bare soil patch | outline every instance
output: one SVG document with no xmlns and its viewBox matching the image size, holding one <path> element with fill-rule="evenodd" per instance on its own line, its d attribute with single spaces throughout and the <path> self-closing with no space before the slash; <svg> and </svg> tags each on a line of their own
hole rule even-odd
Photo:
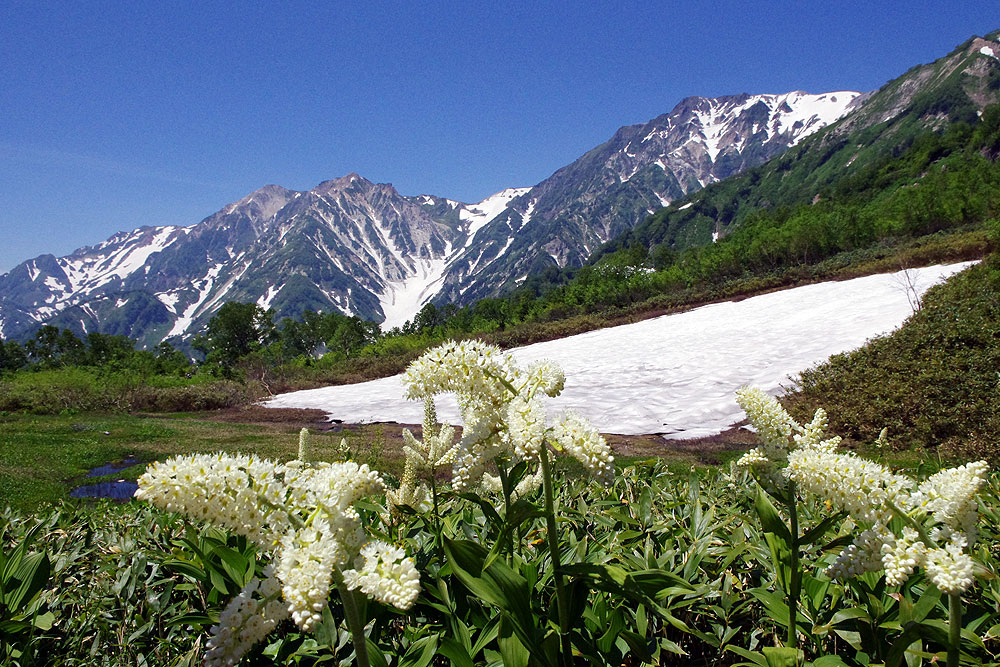
<svg viewBox="0 0 1000 667">
<path fill-rule="evenodd" d="M 418 439 L 422 433 L 422 425 L 391 422 L 344 423 L 329 421 L 324 411 L 318 409 L 274 408 L 253 405 L 199 414 L 199 417 L 212 421 L 277 427 L 284 431 L 297 431 L 304 427 L 317 434 L 342 434 L 354 445 L 378 442 L 383 446 L 382 455 L 389 458 L 402 457 L 403 431 L 409 429 Z M 755 434 L 742 428 L 732 428 L 715 436 L 679 440 L 665 438 L 659 434 L 625 435 L 609 433 L 603 434 L 617 457 L 641 458 L 646 457 L 662 457 L 689 460 L 693 463 L 717 465 L 724 461 L 726 452 L 746 451 L 757 444 Z M 458 426 L 455 430 L 459 436 L 462 430 Z"/>
</svg>

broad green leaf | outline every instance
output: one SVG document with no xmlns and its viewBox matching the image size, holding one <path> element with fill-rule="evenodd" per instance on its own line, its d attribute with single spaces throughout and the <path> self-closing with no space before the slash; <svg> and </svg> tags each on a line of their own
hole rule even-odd
<svg viewBox="0 0 1000 667">
<path fill-rule="evenodd" d="M 780 538 L 787 545 L 791 543 L 791 535 L 787 527 L 781 518 L 779 513 L 768 497 L 758 488 L 755 495 L 754 502 L 754 506 L 764 532 L 773 534 Z"/>
<path fill-rule="evenodd" d="M 816 543 L 836 524 L 842 521 L 847 515 L 843 512 L 838 512 L 826 518 L 812 528 L 804 532 L 799 538 L 799 545 L 806 546 Z"/>
<path fill-rule="evenodd" d="M 797 649 L 793 647 L 763 647 L 762 651 L 768 667 L 795 667 L 801 664 L 803 660 L 801 652 Z"/>
<path fill-rule="evenodd" d="M 399 667 L 427 667 L 431 662 L 437 652 L 438 644 L 438 635 L 432 635 L 420 639 L 412 643 L 399 662 Z"/>
<path fill-rule="evenodd" d="M 15 614 L 20 613 L 30 604 L 32 600 L 45 586 L 48 581 L 50 572 L 50 563 L 46 554 L 42 552 L 35 552 L 23 558 L 13 574 L 13 578 L 16 583 L 13 588 L 6 587 L 6 598 L 3 603 L 7 609 Z"/>
<path fill-rule="evenodd" d="M 441 643 L 438 649 L 438 653 L 449 659 L 454 667 L 474 667 L 474 661 L 468 650 L 461 643 L 450 637 L 446 637 Z"/>
<path fill-rule="evenodd" d="M 723 649 L 736 654 L 751 662 L 745 664 L 756 665 L 760 667 L 768 667 L 768 663 L 764 655 L 758 652 L 748 650 L 735 645 L 728 645 Z"/>
<path fill-rule="evenodd" d="M 368 651 L 371 667 L 389 667 L 384 655 L 377 645 L 371 640 L 371 639 L 365 638 Z"/>
<path fill-rule="evenodd" d="M 213 549 L 213 555 L 217 555 L 221 561 L 222 567 L 225 573 L 242 588 L 247 584 L 254 573 L 254 566 L 252 560 L 248 563 L 248 559 L 242 554 L 224 545 L 221 545 Z"/>
<path fill-rule="evenodd" d="M 475 595 L 507 612 L 515 630 L 524 644 L 530 649 L 538 644 L 540 623 L 531 610 L 530 598 L 531 592 L 525 579 L 498 560 L 485 566 L 488 554 L 484 548 L 474 541 L 444 539 L 445 554 L 457 578 Z"/>
<path fill-rule="evenodd" d="M 502 614 L 499 629 L 499 633 L 497 639 L 501 655 L 502 655 L 504 667 L 527 667 L 531 656 L 530 652 L 523 644 L 518 637 L 512 625 L 506 617 L 506 614 Z"/>
</svg>

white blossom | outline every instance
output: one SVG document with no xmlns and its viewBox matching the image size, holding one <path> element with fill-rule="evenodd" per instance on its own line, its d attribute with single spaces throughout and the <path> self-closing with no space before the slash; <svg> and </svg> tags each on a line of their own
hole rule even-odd
<svg viewBox="0 0 1000 667">
<path fill-rule="evenodd" d="M 406 556 L 402 549 L 380 541 L 373 541 L 366 545 L 360 553 L 364 561 L 360 570 L 346 570 L 343 574 L 345 586 L 350 590 L 359 589 L 379 601 L 404 610 L 409 609 L 417 599 L 420 589 L 419 574 L 412 559 Z"/>
<path fill-rule="evenodd" d="M 507 413 L 507 423 L 516 456 L 522 459 L 532 461 L 538 461 L 539 450 L 544 444 L 546 429 L 544 407 L 537 398 L 526 399 L 518 395 L 509 403 Z"/>
<path fill-rule="evenodd" d="M 614 458 L 604 438 L 590 423 L 574 412 L 567 410 L 562 419 L 553 426 L 553 437 L 558 447 L 579 461 L 587 468 L 603 483 L 608 484 L 613 480 L 614 470 Z"/>
<path fill-rule="evenodd" d="M 273 566 L 264 570 L 263 579 L 254 578 L 229 602 L 220 615 L 220 622 L 211 628 L 205 658 L 205 665 L 212 667 L 234 666 L 251 646 L 262 639 L 289 615 L 287 607 L 280 599 L 280 584 L 274 576 Z"/>
<path fill-rule="evenodd" d="M 382 478 L 367 466 L 348 461 L 336 463 L 307 463 L 299 459 L 282 464 L 251 457 L 219 454 L 174 457 L 164 462 L 152 464 L 140 478 L 137 496 L 167 510 L 178 511 L 246 536 L 272 557 L 275 565 L 261 583 L 248 585 L 227 608 L 209 641 L 211 664 L 234 664 L 252 643 L 264 637 L 280 619 L 290 615 L 301 629 L 311 631 L 321 619 L 331 589 L 362 554 L 368 539 L 353 504 L 362 498 L 384 491 Z M 407 585 L 419 588 L 419 578 L 415 568 L 408 576 Z"/>
<path fill-rule="evenodd" d="M 613 475 L 613 458 L 604 440 L 595 429 L 578 416 L 565 419 L 550 430 L 546 426 L 546 413 L 540 395 L 557 396 L 562 390 L 566 378 L 557 364 L 545 361 L 533 363 L 526 371 L 519 368 L 511 356 L 490 345 L 474 341 L 448 342 L 430 350 L 413 362 L 404 374 L 405 395 L 411 399 L 432 397 L 438 393 L 453 392 L 459 405 L 463 423 L 463 434 L 457 446 L 449 450 L 452 463 L 452 486 L 457 491 L 469 489 L 481 481 L 491 460 L 500 455 L 522 460 L 537 461 L 540 449 L 547 442 L 575 456 L 605 482 Z M 419 448 L 415 437 L 407 436 L 406 456 L 425 461 L 436 459 L 427 453 L 427 436 L 425 432 L 423 449 Z"/>
<path fill-rule="evenodd" d="M 936 522 L 954 531 L 964 533 L 966 539 L 970 545 L 975 543 L 977 537 L 978 507 L 975 497 L 979 490 L 985 482 L 989 467 L 985 461 L 977 461 L 954 468 L 943 470 L 931 476 L 919 486 L 913 497 L 914 506 L 932 515 Z"/>
</svg>

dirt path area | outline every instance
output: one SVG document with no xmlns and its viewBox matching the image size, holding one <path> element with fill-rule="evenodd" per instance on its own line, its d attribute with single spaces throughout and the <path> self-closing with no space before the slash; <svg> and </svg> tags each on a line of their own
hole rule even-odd
<svg viewBox="0 0 1000 667">
<path fill-rule="evenodd" d="M 401 455 L 404 429 L 409 429 L 419 438 L 422 431 L 420 424 L 402 424 L 395 422 L 376 422 L 360 424 L 348 424 L 328 421 L 325 411 L 316 409 L 268 408 L 255 405 L 203 414 L 204 418 L 213 421 L 271 426 L 287 430 L 298 430 L 304 427 L 317 434 L 332 434 L 343 433 L 353 439 L 362 441 L 379 439 L 383 444 L 385 455 L 391 458 Z M 678 440 L 668 440 L 657 434 L 635 435 L 604 434 L 616 457 L 642 458 L 657 457 L 686 460 L 699 464 L 716 465 L 731 457 L 726 453 L 746 451 L 757 444 L 755 434 L 742 428 L 733 428 L 715 436 Z"/>
</svg>

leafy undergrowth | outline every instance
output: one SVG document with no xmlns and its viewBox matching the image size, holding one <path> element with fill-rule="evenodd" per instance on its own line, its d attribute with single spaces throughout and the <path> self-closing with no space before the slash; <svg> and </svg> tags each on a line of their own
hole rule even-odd
<svg viewBox="0 0 1000 667">
<path fill-rule="evenodd" d="M 1000 261 L 995 257 L 926 292 L 921 309 L 893 334 L 873 340 L 860 349 L 833 357 L 827 362 L 802 374 L 798 389 L 783 399 L 790 411 L 801 417 L 823 405 L 829 412 L 833 431 L 864 444 L 874 441 L 883 427 L 888 428 L 889 443 L 896 449 L 937 449 L 942 453 L 968 458 L 986 458 L 995 463 L 1000 459 L 1000 352 Z"/>
<path fill-rule="evenodd" d="M 558 494 L 560 543 L 572 589 L 577 664 L 742 665 L 780 641 L 784 630 L 777 572 L 754 510 L 751 478 L 740 472 L 673 473 L 660 462 L 651 462 L 622 469 L 607 490 L 586 485 L 584 480 L 563 479 Z M 21 665 L 186 665 L 199 663 L 208 631 L 227 602 L 263 564 L 246 540 L 211 529 L 194 529 L 175 516 L 135 502 L 126 505 L 66 506 L 32 516 L 7 511 L 0 519 L 9 528 L 0 547 L 8 554 L 39 521 L 43 526 L 26 551 L 46 554 L 52 569 L 32 609 L 41 626 L 18 644 Z M 523 631 L 541 632 L 551 612 L 553 585 L 543 543 L 545 523 L 534 514 L 522 512 L 513 535 L 513 554 L 484 562 L 476 543 L 490 547 L 509 527 L 491 508 L 490 499 L 445 495 L 441 513 L 447 560 L 438 550 L 426 515 L 408 514 L 384 524 L 378 499 L 359 508 L 366 522 L 384 538 L 406 547 L 421 572 L 421 596 L 406 614 L 372 602 L 366 612 L 371 623 L 369 650 L 390 665 L 500 665 L 510 650 L 510 625 L 498 624 L 494 597 L 522 595 L 523 607 L 508 607 L 502 616 L 516 623 L 535 617 L 541 625 Z M 903 628 L 915 621 L 933 629 L 947 619 L 947 603 L 919 572 L 901 586 L 887 586 L 879 573 L 845 581 L 829 581 L 822 572 L 852 535 L 848 522 L 809 554 L 799 612 L 800 643 L 808 660 L 826 655 L 824 665 L 868 665 L 903 657 L 912 665 L 943 650 L 938 636 L 904 637 Z M 352 648 L 338 603 L 331 603 L 330 614 L 315 634 L 305 635 L 286 620 L 240 664 L 301 664 L 352 664 Z M 966 592 L 964 625 L 972 637 L 962 659 L 972 663 L 996 660 L 1000 585 L 994 577 Z M 997 571 L 996 481 L 985 488 L 978 558 L 992 571 Z M 800 526 L 804 532 L 830 515 L 823 505 L 803 506 Z M 471 574 L 477 561 L 483 578 Z"/>
</svg>

